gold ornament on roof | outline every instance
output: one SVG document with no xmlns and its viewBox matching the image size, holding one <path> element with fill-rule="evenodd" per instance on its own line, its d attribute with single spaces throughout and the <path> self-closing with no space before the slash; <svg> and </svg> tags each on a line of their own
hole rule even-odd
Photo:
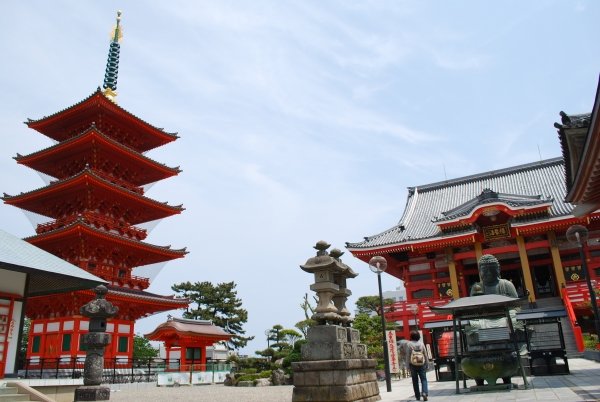
<svg viewBox="0 0 600 402">
<path fill-rule="evenodd" d="M 111 30 L 110 35 L 111 41 L 115 42 L 120 43 L 123 37 L 123 30 L 120 24 L 122 12 L 121 10 L 118 10 L 117 13 L 116 23 Z"/>
</svg>

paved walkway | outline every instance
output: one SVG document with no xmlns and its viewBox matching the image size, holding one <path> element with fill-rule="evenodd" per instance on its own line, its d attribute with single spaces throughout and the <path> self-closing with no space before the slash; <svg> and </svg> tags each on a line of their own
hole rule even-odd
<svg viewBox="0 0 600 402">
<path fill-rule="evenodd" d="M 470 388 L 464 389 L 460 383 L 460 394 L 456 394 L 455 382 L 436 382 L 433 372 L 428 373 L 430 401 L 459 401 L 463 402 L 476 401 L 555 401 L 600 401 L 600 363 L 583 359 L 570 359 L 569 363 L 571 371 L 570 375 L 528 377 L 529 388 L 524 389 L 522 377 L 514 377 L 512 381 L 520 387 L 509 391 L 485 392 L 470 392 Z M 125 384 L 115 385 L 110 400 L 115 401 L 140 402 L 169 401 L 222 402 L 290 402 L 292 397 L 292 386 L 242 388 L 217 385 L 169 388 L 165 387 L 157 387 L 153 384 Z M 380 382 L 380 391 L 383 402 L 397 402 L 414 401 L 411 379 L 393 380 L 391 392 L 387 393 L 385 382 Z M 467 387 L 475 385 L 473 379 L 467 382 Z"/>
<path fill-rule="evenodd" d="M 434 372 L 428 372 L 429 401 L 459 401 L 463 402 L 478 401 L 553 401 L 557 400 L 564 401 L 600 401 L 600 363 L 584 359 L 569 359 L 570 375 L 528 377 L 529 387 L 524 390 L 522 377 L 513 377 L 512 382 L 518 385 L 518 389 L 507 391 L 485 392 L 471 392 L 469 387 L 476 385 L 473 380 L 467 380 L 467 389 L 463 388 L 462 380 L 460 384 L 460 394 L 456 394 L 456 385 L 455 381 L 441 382 L 436 382 Z M 380 386 L 381 401 L 393 402 L 415 401 L 411 379 L 403 379 L 392 383 L 392 391 L 387 393 L 385 383 Z"/>
</svg>

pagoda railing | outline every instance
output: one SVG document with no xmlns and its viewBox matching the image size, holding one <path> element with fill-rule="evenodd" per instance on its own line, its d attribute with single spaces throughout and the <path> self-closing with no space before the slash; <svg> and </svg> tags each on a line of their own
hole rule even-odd
<svg viewBox="0 0 600 402">
<path fill-rule="evenodd" d="M 157 382 L 162 375 L 167 382 L 171 374 L 183 374 L 183 379 L 191 377 L 193 373 L 213 373 L 212 379 L 218 382 L 219 377 L 214 376 L 214 372 L 228 372 L 232 370 L 232 365 L 224 362 L 215 361 L 204 364 L 181 364 L 181 359 L 166 359 L 158 358 L 144 359 L 110 358 L 104 360 L 104 368 L 102 382 L 106 384 L 117 383 Z M 28 379 L 83 379 L 83 373 L 85 357 L 81 357 L 49 358 L 35 358 L 27 359 L 18 371 L 18 377 Z"/>
<path fill-rule="evenodd" d="M 570 284 L 561 289 L 565 309 L 567 313 L 572 330 L 578 352 L 584 352 L 584 344 L 582 332 L 581 327 L 578 325 L 576 316 L 574 311 L 573 304 L 569 290 Z M 575 288 L 577 286 L 571 286 Z"/>
<path fill-rule="evenodd" d="M 107 231 L 115 231 L 122 235 L 132 239 L 141 240 L 145 239 L 147 236 L 147 231 L 110 218 L 98 213 L 88 211 L 75 215 L 73 215 L 42 224 L 37 225 L 36 232 L 38 234 L 49 232 L 71 224 L 80 219 L 89 224 L 93 225 L 97 228 L 102 228 Z"/>
<path fill-rule="evenodd" d="M 149 278 L 137 276 L 130 273 L 130 269 L 120 269 L 113 266 L 98 264 L 91 262 L 83 262 L 75 265 L 77 265 L 91 273 L 115 284 L 122 286 L 127 284 L 132 288 L 138 287 L 141 289 L 149 288 L 150 282 Z"/>
<path fill-rule="evenodd" d="M 102 171 L 94 170 L 94 174 L 110 182 L 126 189 L 133 192 L 143 195 L 144 192 L 142 187 L 139 187 L 121 179 L 117 178 Z"/>
</svg>

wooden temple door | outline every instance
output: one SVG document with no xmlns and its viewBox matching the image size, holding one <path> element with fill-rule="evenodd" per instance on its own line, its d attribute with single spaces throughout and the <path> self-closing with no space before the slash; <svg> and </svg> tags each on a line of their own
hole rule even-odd
<svg viewBox="0 0 600 402">
<path fill-rule="evenodd" d="M 552 297 L 557 295 L 555 283 L 554 271 L 551 265 L 541 265 L 533 267 L 533 278 L 536 296 L 536 298 L 543 298 Z"/>
<path fill-rule="evenodd" d="M 54 334 L 47 334 L 45 340 L 43 357 L 47 359 L 55 359 L 59 357 L 60 349 L 60 336 L 59 332 Z"/>
</svg>

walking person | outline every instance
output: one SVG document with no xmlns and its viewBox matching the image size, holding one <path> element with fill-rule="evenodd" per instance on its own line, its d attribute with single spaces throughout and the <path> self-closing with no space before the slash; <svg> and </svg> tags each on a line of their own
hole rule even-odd
<svg viewBox="0 0 600 402">
<path fill-rule="evenodd" d="M 420 400 L 422 395 L 424 401 L 428 401 L 428 394 L 427 369 L 429 361 L 426 349 L 424 344 L 421 340 L 420 333 L 413 329 L 410 333 L 410 342 L 407 343 L 405 349 L 405 358 L 406 366 L 410 368 L 410 371 L 416 400 Z M 419 379 L 421 383 L 421 387 L 419 387 Z"/>
</svg>

